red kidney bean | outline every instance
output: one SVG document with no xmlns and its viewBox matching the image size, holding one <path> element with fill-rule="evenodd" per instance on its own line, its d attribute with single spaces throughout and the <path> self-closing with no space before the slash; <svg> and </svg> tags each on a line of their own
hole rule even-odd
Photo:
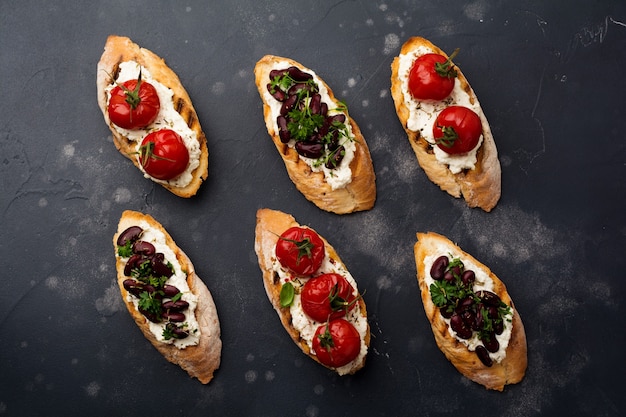
<svg viewBox="0 0 626 417">
<path fill-rule="evenodd" d="M 497 339 L 496 338 L 494 333 L 490 333 L 488 336 L 482 339 L 483 344 L 488 351 L 491 352 L 497 352 L 499 349 L 499 343 Z"/>
<path fill-rule="evenodd" d="M 154 274 L 158 276 L 164 276 L 168 278 L 172 276 L 173 272 L 169 266 L 164 263 L 164 255 L 161 253 L 156 253 L 151 259 L 151 267 Z"/>
<path fill-rule="evenodd" d="M 279 136 L 282 143 L 287 143 L 289 142 L 291 138 L 291 134 L 288 129 L 288 122 L 286 117 L 281 115 L 277 117 L 277 121 L 279 133 Z"/>
<path fill-rule="evenodd" d="M 294 109 L 298 102 L 298 98 L 297 95 L 290 95 L 284 100 L 282 106 L 281 104 L 280 115 L 281 115 L 286 117 L 290 111 Z"/>
<path fill-rule="evenodd" d="M 474 306 L 475 302 L 473 298 L 474 297 L 468 296 L 459 301 L 456 308 L 454 309 L 458 312 L 460 312 L 465 311 L 470 309 Z"/>
<path fill-rule="evenodd" d="M 309 103 L 309 106 L 311 113 L 317 115 L 317 114 L 321 114 L 321 95 L 317 93 L 313 94 Z"/>
<path fill-rule="evenodd" d="M 455 313 L 450 318 L 450 326 L 455 333 L 456 333 L 459 338 L 464 339 L 470 339 L 473 333 L 471 329 L 465 325 L 461 316 Z"/>
<path fill-rule="evenodd" d="M 166 329 L 168 330 L 172 333 L 172 337 L 176 339 L 183 339 L 189 336 L 189 333 L 180 327 L 179 327 L 174 323 L 170 322 L 166 324 Z"/>
<path fill-rule="evenodd" d="M 463 283 L 465 286 L 469 286 L 473 284 L 475 280 L 475 275 L 474 271 L 470 270 L 466 270 L 461 274 L 461 279 Z"/>
<path fill-rule="evenodd" d="M 162 307 L 166 310 L 177 312 L 183 311 L 189 307 L 189 303 L 183 300 L 179 300 L 175 301 L 169 301 L 163 302 Z"/>
<path fill-rule="evenodd" d="M 454 273 L 453 275 L 452 271 L 446 271 L 444 274 L 443 279 L 448 282 L 454 282 L 455 280 Z"/>
<path fill-rule="evenodd" d="M 268 83 L 267 86 L 268 92 L 277 100 L 281 102 L 284 101 L 287 96 L 286 93 L 279 88 L 275 86 L 274 85 L 273 87 L 271 83 Z"/>
<path fill-rule="evenodd" d="M 297 153 L 305 157 L 312 158 L 320 158 L 323 154 L 324 149 L 324 145 L 320 143 L 316 142 L 308 141 L 300 141 L 295 143 L 295 149 Z"/>
<path fill-rule="evenodd" d="M 139 297 L 140 293 L 144 291 L 144 284 L 140 282 L 133 279 L 127 279 L 123 281 L 123 286 L 128 292 L 137 297 Z"/>
<path fill-rule="evenodd" d="M 344 124 L 346 120 L 346 118 L 345 114 L 341 113 L 340 113 L 329 116 L 330 121 L 331 125 L 342 124 Z"/>
<path fill-rule="evenodd" d="M 133 253 L 147 256 L 151 256 L 154 255 L 155 251 L 156 251 L 154 245 L 148 242 L 139 240 L 133 243 L 132 249 Z"/>
<path fill-rule="evenodd" d="M 449 263 L 448 257 L 444 255 L 437 257 L 433 263 L 430 270 L 430 275 L 433 279 L 438 280 L 442 280 L 444 277 L 445 271 Z"/>
<path fill-rule="evenodd" d="M 139 267 L 143 260 L 144 259 L 142 255 L 137 254 L 133 254 L 128 260 L 124 268 L 124 275 L 127 276 L 131 276 L 132 270 Z"/>
<path fill-rule="evenodd" d="M 484 326 L 484 318 L 482 312 L 484 308 L 484 304 L 480 303 L 479 302 L 476 306 L 476 317 L 475 324 L 472 326 L 473 330 L 480 331 Z"/>
<path fill-rule="evenodd" d="M 166 284 L 165 284 L 162 291 L 163 291 L 165 297 L 170 298 L 174 297 L 175 296 L 180 292 L 178 288 L 172 285 Z"/>
<path fill-rule="evenodd" d="M 306 91 L 310 93 L 314 92 L 314 88 L 309 84 L 303 83 L 297 83 L 293 85 L 287 90 L 287 96 L 297 95 L 301 93 L 301 91 Z"/>
<path fill-rule="evenodd" d="M 118 246 L 125 246 L 127 242 L 134 242 L 140 237 L 143 232 L 142 228 L 138 226 L 131 226 L 125 230 L 118 236 L 117 243 Z"/>
<path fill-rule="evenodd" d="M 143 309 L 139 308 L 138 310 L 150 321 L 154 323 L 159 323 L 162 321 L 160 317 L 157 315 L 153 313 L 147 311 Z"/>
<path fill-rule="evenodd" d="M 180 312 L 170 311 L 166 311 L 163 313 L 163 317 L 173 322 L 184 322 L 185 320 L 185 314 Z"/>
<path fill-rule="evenodd" d="M 292 66 L 287 69 L 287 72 L 291 78 L 295 81 L 300 82 L 306 82 L 314 78 L 311 74 L 302 71 L 298 68 L 294 66 Z"/>
<path fill-rule="evenodd" d="M 493 324 L 494 333 L 497 335 L 501 335 L 503 333 L 504 329 L 504 322 L 501 320 L 497 320 L 499 321 L 495 321 Z"/>
<path fill-rule="evenodd" d="M 288 74 L 288 69 L 275 69 L 270 71 L 269 76 L 270 80 L 273 80 L 278 77 L 279 78 L 287 74 Z"/>
<path fill-rule="evenodd" d="M 489 355 L 488 351 L 487 350 L 484 346 L 480 345 L 478 346 L 477 346 L 475 351 L 478 357 L 485 366 L 490 367 L 493 365 L 493 362 Z"/>
<path fill-rule="evenodd" d="M 343 146 L 339 146 L 339 147 L 333 150 L 325 165 L 328 169 L 333 169 L 340 165 L 340 164 L 344 157 L 345 153 L 345 149 Z"/>
<path fill-rule="evenodd" d="M 448 305 L 447 305 L 440 308 L 440 314 L 445 318 L 451 318 L 451 317 L 454 313 L 454 309 L 449 307 Z"/>
<path fill-rule="evenodd" d="M 483 290 L 481 291 L 476 292 L 476 294 L 484 303 L 488 305 L 497 307 L 499 306 L 501 301 L 498 295 L 490 291 Z"/>
<path fill-rule="evenodd" d="M 320 114 L 324 116 L 326 116 L 328 112 L 328 107 L 327 103 L 323 102 L 322 102 L 320 106 Z"/>
</svg>

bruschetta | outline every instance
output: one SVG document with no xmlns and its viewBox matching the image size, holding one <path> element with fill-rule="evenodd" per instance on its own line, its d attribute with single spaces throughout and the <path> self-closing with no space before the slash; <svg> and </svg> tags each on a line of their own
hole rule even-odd
<svg viewBox="0 0 626 417">
<path fill-rule="evenodd" d="M 470 207 L 479 207 L 488 212 L 495 207 L 501 196 L 501 169 L 496 146 L 491 129 L 475 93 L 459 68 L 446 53 L 426 39 L 419 37 L 412 37 L 403 44 L 399 56 L 392 61 L 391 90 L 397 115 L 405 131 L 419 163 L 430 180 L 455 198 L 463 197 Z"/>
<path fill-rule="evenodd" d="M 97 65 L 97 101 L 112 135 L 116 148 L 136 166 L 144 175 L 180 197 L 189 198 L 196 194 L 208 174 L 208 150 L 206 138 L 190 98 L 175 72 L 168 67 L 164 60 L 151 51 L 141 47 L 126 37 L 110 35 L 106 41 L 103 53 Z"/>
<path fill-rule="evenodd" d="M 123 212 L 113 239 L 115 250 L 117 280 L 122 298 L 128 311 L 143 334 L 167 360 L 179 366 L 204 384 L 209 383 L 220 364 L 222 347 L 220 325 L 215 304 L 211 294 L 204 282 L 199 278 L 190 259 L 175 243 L 167 231 L 150 215 L 128 210 Z"/>
<path fill-rule="evenodd" d="M 267 130 L 285 164 L 288 175 L 299 191 L 310 201 L 325 211 L 341 214 L 372 209 L 376 199 L 376 179 L 368 146 L 357 124 L 349 115 L 345 104 L 336 99 L 330 87 L 310 69 L 289 58 L 266 55 L 255 64 L 255 80 L 263 105 L 264 119 Z"/>
<path fill-rule="evenodd" d="M 515 384 L 523 379 L 527 366 L 527 350 L 525 330 L 522 321 L 504 284 L 491 270 L 444 236 L 431 232 L 417 234 L 417 242 L 413 248 L 417 270 L 417 277 L 424 309 L 431 326 L 438 347 L 461 374 L 491 390 L 502 391 L 507 384 Z"/>
<path fill-rule="evenodd" d="M 255 237 L 255 249 L 262 274 L 265 291 L 282 324 L 297 346 L 309 357 L 340 375 L 353 374 L 364 366 L 370 342 L 370 329 L 367 319 L 366 306 L 355 281 L 333 247 L 313 229 L 297 223 L 293 216 L 276 210 L 261 209 L 257 211 Z"/>
</svg>

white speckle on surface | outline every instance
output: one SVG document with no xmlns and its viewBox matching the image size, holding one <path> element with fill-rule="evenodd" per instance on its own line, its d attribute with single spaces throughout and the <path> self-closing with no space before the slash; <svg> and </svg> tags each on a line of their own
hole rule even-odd
<svg viewBox="0 0 626 417">
<path fill-rule="evenodd" d="M 379 5 L 379 10 L 384 12 L 388 10 L 388 5 L 384 3 L 383 3 Z"/>
<path fill-rule="evenodd" d="M 465 16 L 469 18 L 470 20 L 482 22 L 484 19 L 488 6 L 486 2 L 479 0 L 468 4 L 463 9 Z"/>
<path fill-rule="evenodd" d="M 350 78 L 347 83 L 348 87 L 353 88 L 357 83 L 357 82 L 354 78 Z"/>
<path fill-rule="evenodd" d="M 383 54 L 385 55 L 389 55 L 393 53 L 399 48 L 400 44 L 400 39 L 398 35 L 394 33 L 393 33 L 385 35 L 384 44 Z"/>
<path fill-rule="evenodd" d="M 0 402 L 0 413 L 5 413 L 7 410 L 7 406 L 4 402 Z"/>
<path fill-rule="evenodd" d="M 28 347 L 28 343 L 27 341 L 23 341 L 20 343 L 20 347 L 22 348 L 26 348 Z"/>
<path fill-rule="evenodd" d="M 255 357 L 253 354 L 249 353 L 246 357 L 246 362 L 250 362 L 254 361 Z"/>
<path fill-rule="evenodd" d="M 125 204 L 129 202 L 130 202 L 132 195 L 131 191 L 128 189 L 123 187 L 119 187 L 114 191 L 113 195 L 113 199 L 116 203 L 121 204 Z"/>
<path fill-rule="evenodd" d="M 275 373 L 272 371 L 266 371 L 265 374 L 265 380 L 269 382 L 273 381 L 275 378 Z"/>
<path fill-rule="evenodd" d="M 89 397 L 96 397 L 101 389 L 100 384 L 95 381 L 91 381 L 85 388 L 85 391 Z"/>
<path fill-rule="evenodd" d="M 379 94 L 379 98 L 384 98 L 388 97 L 389 93 L 389 91 L 385 89 L 381 90 L 380 90 Z"/>
<path fill-rule="evenodd" d="M 75 147 L 71 144 L 66 144 L 63 148 L 63 155 L 69 158 L 74 156 L 75 152 Z"/>
<path fill-rule="evenodd" d="M 305 415 L 308 417 L 317 417 L 319 414 L 319 409 L 317 406 L 313 405 L 309 405 L 306 409 Z"/>
<path fill-rule="evenodd" d="M 185 12 L 191 12 L 192 8 L 189 6 L 187 6 L 185 10 L 187 11 Z"/>
<path fill-rule="evenodd" d="M 119 311 L 124 310 L 125 306 L 121 297 L 119 289 L 118 284 L 114 282 L 113 284 L 106 289 L 104 295 L 96 300 L 95 303 L 96 310 L 101 314 L 106 316 L 110 316 Z"/>
<path fill-rule="evenodd" d="M 79 361 L 77 358 L 73 358 L 71 361 L 71 365 L 77 365 Z"/>
<path fill-rule="evenodd" d="M 369 100 L 365 99 L 366 100 L 362 100 L 362 107 L 368 107 L 369 105 Z"/>
<path fill-rule="evenodd" d="M 325 389 L 323 385 L 319 384 L 318 384 L 314 386 L 313 390 L 316 395 L 321 395 L 323 394 Z"/>
<path fill-rule="evenodd" d="M 370 18 L 371 19 L 367 19 L 365 23 L 366 23 L 366 25 L 370 27 L 374 25 L 374 21 Z"/>
<path fill-rule="evenodd" d="M 219 82 L 214 83 L 211 88 L 211 92 L 216 95 L 222 95 L 226 90 L 226 86 L 224 82 Z"/>
<path fill-rule="evenodd" d="M 45 280 L 45 284 L 47 288 L 53 290 L 58 288 L 59 282 L 59 278 L 55 276 L 50 276 Z"/>
<path fill-rule="evenodd" d="M 249 370 L 245 373 L 244 377 L 247 383 L 254 383 L 257 379 L 258 375 L 257 371 L 253 370 Z"/>
<path fill-rule="evenodd" d="M 272 22 L 275 21 L 276 17 L 276 15 L 274 14 L 270 14 L 268 17 L 268 21 Z"/>
<path fill-rule="evenodd" d="M 392 282 L 390 278 L 386 276 L 382 276 L 384 277 L 379 277 L 376 282 L 377 288 L 380 289 L 389 289 L 391 286 Z"/>
<path fill-rule="evenodd" d="M 38 206 L 42 208 L 47 206 L 48 205 L 48 201 L 45 197 L 41 197 L 38 202 Z"/>
</svg>

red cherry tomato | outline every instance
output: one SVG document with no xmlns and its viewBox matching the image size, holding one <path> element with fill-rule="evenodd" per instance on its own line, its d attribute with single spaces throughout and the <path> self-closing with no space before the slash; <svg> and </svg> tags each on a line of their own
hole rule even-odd
<svg viewBox="0 0 626 417">
<path fill-rule="evenodd" d="M 160 101 L 156 90 L 152 84 L 144 81 L 139 80 L 129 80 L 117 86 L 111 91 L 111 95 L 108 106 L 108 112 L 110 120 L 116 125 L 122 128 L 132 130 L 144 128 L 152 123 L 156 118 L 160 108 Z"/>
<path fill-rule="evenodd" d="M 415 99 L 422 100 L 442 100 L 449 96 L 454 87 L 455 79 L 457 74 L 451 61 L 458 51 L 456 51 L 447 59 L 441 55 L 432 53 L 423 55 L 417 58 L 413 64 L 409 73 L 408 87 L 411 94 Z"/>
<path fill-rule="evenodd" d="M 157 179 L 164 180 L 169 180 L 175 178 L 185 171 L 189 161 L 189 154 L 182 137 L 172 130 L 168 129 L 163 129 L 151 133 L 146 136 L 142 142 L 139 153 L 139 161 L 146 172 L 151 176 Z"/>
<path fill-rule="evenodd" d="M 281 265 L 295 274 L 302 276 L 311 275 L 319 269 L 325 256 L 325 250 L 324 243 L 318 234 L 311 229 L 300 227 L 291 227 L 281 234 L 276 245 L 276 256 Z"/>
<path fill-rule="evenodd" d="M 352 361 L 359 355 L 361 344 L 360 335 L 354 326 L 344 319 L 335 319 L 318 327 L 315 333 L 312 344 L 314 353 L 322 364 L 332 367 L 340 367 L 345 365 Z"/>
<path fill-rule="evenodd" d="M 482 133 L 482 127 L 480 118 L 475 112 L 468 108 L 461 106 L 449 106 L 439 113 L 433 126 L 433 136 L 436 141 L 438 147 L 448 154 L 457 154 L 466 153 L 473 149 L 477 144 Z"/>
<path fill-rule="evenodd" d="M 348 281 L 341 275 L 333 273 L 328 273 L 317 276 L 310 279 L 306 282 L 301 291 L 301 301 L 304 312 L 311 318 L 316 321 L 321 322 L 342 317 L 356 305 L 356 296 L 353 295 L 354 289 Z"/>
</svg>

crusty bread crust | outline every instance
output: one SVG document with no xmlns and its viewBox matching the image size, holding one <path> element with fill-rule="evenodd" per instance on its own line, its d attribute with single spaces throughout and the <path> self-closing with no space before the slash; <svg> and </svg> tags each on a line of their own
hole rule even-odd
<svg viewBox="0 0 626 417">
<path fill-rule="evenodd" d="M 209 383 L 220 364 L 222 343 L 220 325 L 215 304 L 209 290 L 195 272 L 194 266 L 186 255 L 175 243 L 164 227 L 149 215 L 138 212 L 128 210 L 123 212 L 113 242 L 116 253 L 116 264 L 117 278 L 122 298 L 131 316 L 144 335 L 161 354 L 169 361 L 180 366 L 192 377 L 196 378 L 204 384 Z M 125 264 L 117 254 L 117 239 L 119 234 L 131 226 L 137 225 L 141 221 L 145 221 L 165 235 L 167 245 L 173 250 L 182 269 L 188 273 L 187 282 L 192 293 L 197 296 L 197 303 L 195 314 L 201 333 L 198 345 L 186 347 L 182 349 L 170 344 L 159 342 L 150 331 L 147 319 L 137 310 L 132 302 L 128 300 L 128 292 L 123 286 L 123 281 L 128 278 L 124 273 Z"/>
<path fill-rule="evenodd" d="M 279 211 L 264 208 L 257 210 L 255 234 L 255 250 L 263 277 L 264 288 L 271 303 L 278 315 L 283 326 L 293 340 L 305 354 L 324 366 L 310 349 L 306 341 L 300 337 L 300 333 L 292 326 L 292 318 L 289 307 L 281 307 L 280 298 L 281 285 L 279 275 L 272 270 L 272 264 L 275 257 L 275 249 L 279 236 L 290 227 L 305 227 L 296 222 L 293 216 Z M 334 248 L 330 245 L 326 239 L 320 235 L 320 237 L 324 243 L 326 253 L 340 265 L 345 267 Z M 358 301 L 362 317 L 367 317 L 366 305 L 362 297 Z M 369 348 L 370 340 L 370 329 L 368 324 L 365 343 Z M 365 363 L 365 356 L 363 359 L 351 373 L 355 372 L 363 367 Z"/>
<path fill-rule="evenodd" d="M 409 117 L 409 110 L 404 103 L 404 96 L 398 72 L 400 60 L 397 56 L 392 62 L 391 89 L 397 114 L 406 133 L 420 165 L 424 170 L 429 179 L 451 195 L 457 198 L 462 196 L 470 207 L 479 207 L 488 212 L 495 207 L 501 195 L 501 170 L 496 147 L 489 124 L 482 110 L 478 114 L 481 120 L 483 131 L 483 142 L 477 153 L 477 160 L 475 168 L 471 170 L 464 170 L 454 175 L 446 165 L 442 164 L 437 161 L 429 143 L 416 132 L 409 130 L 407 124 Z M 420 37 L 411 37 L 403 45 L 399 54 L 403 55 L 420 46 L 427 46 L 437 53 L 447 58 L 447 54 L 429 41 Z M 463 89 L 470 97 L 470 102 L 474 103 L 478 101 L 474 92 L 459 68 L 455 67 L 458 73 L 457 79 Z"/>
<path fill-rule="evenodd" d="M 202 183 L 208 177 L 208 150 L 206 138 L 190 98 L 176 74 L 168 67 L 164 60 L 152 52 L 139 46 L 126 37 L 111 35 L 107 39 L 102 56 L 97 66 L 97 98 L 98 104 L 111 131 L 116 148 L 125 156 L 131 160 L 136 167 L 140 169 L 140 164 L 136 155 L 136 143 L 122 136 L 114 127 L 108 115 L 106 89 L 113 81 L 110 76 L 117 76 L 119 64 L 126 61 L 134 61 L 148 69 L 154 79 L 172 90 L 174 106 L 186 122 L 190 129 L 196 133 L 200 148 L 200 162 L 198 167 L 192 171 L 192 180 L 186 187 L 178 187 L 167 183 L 157 182 L 179 197 L 188 198 L 196 194 Z"/>
<path fill-rule="evenodd" d="M 449 333 L 447 324 L 443 319 L 437 307 L 432 302 L 429 289 L 425 281 L 426 274 L 424 260 L 429 255 L 439 254 L 436 248 L 442 244 L 447 246 L 453 254 L 458 254 L 461 259 L 470 260 L 481 268 L 494 282 L 494 291 L 503 302 L 515 309 L 512 301 L 503 282 L 487 267 L 445 237 L 432 232 L 427 233 L 417 233 L 417 242 L 414 247 L 414 252 L 417 270 L 417 277 L 425 312 L 431 326 L 437 345 L 447 358 L 464 376 L 484 386 L 488 389 L 502 391 L 505 385 L 517 383 L 524 377 L 527 365 L 527 348 L 525 330 L 518 310 L 514 310 L 511 335 L 505 358 L 499 363 L 495 363 L 490 367 L 484 366 L 476 354 L 468 349 Z"/>
<path fill-rule="evenodd" d="M 270 105 L 264 99 L 271 69 L 283 69 L 284 63 L 278 68 L 279 63 L 286 61 L 306 72 L 310 73 L 313 71 L 290 59 L 266 54 L 255 66 L 255 81 L 264 105 L 264 118 L 267 130 L 284 162 L 289 176 L 296 187 L 305 197 L 323 210 L 340 214 L 369 210 L 374 206 L 376 197 L 376 179 L 368 146 L 356 122 L 348 116 L 353 133 L 355 137 L 356 149 L 354 158 L 350 164 L 350 168 L 352 172 L 352 181 L 343 188 L 333 190 L 326 181 L 323 172 L 313 172 L 309 166 L 299 156 L 297 152 L 286 144 L 281 142 L 278 132 L 274 129 L 275 121 L 272 117 Z M 320 79 L 334 102 L 339 104 L 330 88 Z"/>
</svg>

